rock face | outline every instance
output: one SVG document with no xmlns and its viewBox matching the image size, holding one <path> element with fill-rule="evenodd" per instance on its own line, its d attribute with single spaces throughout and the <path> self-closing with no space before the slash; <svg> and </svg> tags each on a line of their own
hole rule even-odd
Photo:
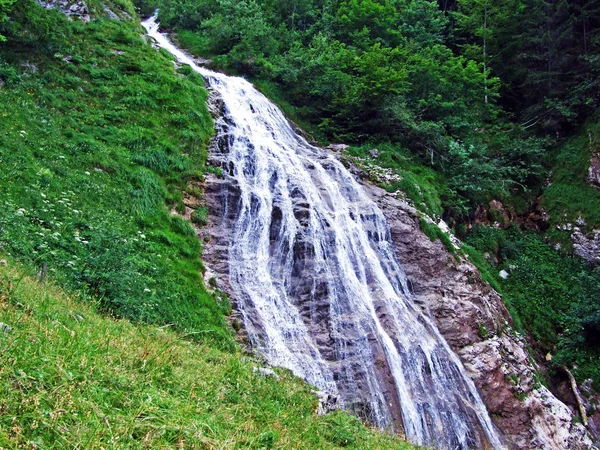
<svg viewBox="0 0 600 450">
<path fill-rule="evenodd" d="M 575 254 L 582 258 L 591 264 L 596 265 L 600 264 L 600 230 L 594 229 L 590 234 L 585 234 L 577 229 L 576 229 L 571 236 Z"/>
<path fill-rule="evenodd" d="M 594 187 L 600 189 L 600 151 L 595 151 L 592 155 L 588 172 L 588 176 L 587 179 L 590 184 Z"/>
<path fill-rule="evenodd" d="M 38 3 L 43 7 L 49 9 L 58 9 L 70 18 L 76 17 L 85 22 L 89 22 L 91 19 L 90 11 L 85 1 L 61 0 L 38 0 Z"/>
<path fill-rule="evenodd" d="M 398 257 L 411 283 L 416 300 L 435 320 L 442 334 L 461 359 L 477 386 L 494 422 L 512 449 L 582 449 L 595 448 L 584 427 L 573 420 L 574 413 L 535 380 L 535 367 L 525 349 L 527 343 L 511 329 L 509 316 L 498 294 L 482 280 L 476 268 L 466 260 L 457 261 L 439 241 L 431 242 L 420 230 L 417 210 L 379 188 L 366 184 L 365 188 L 378 203 L 387 217 Z"/>
<path fill-rule="evenodd" d="M 408 278 L 408 288 L 414 293 L 414 303 L 432 318 L 450 346 L 459 357 L 476 386 L 496 426 L 500 431 L 508 447 L 515 449 L 583 449 L 594 447 L 583 426 L 573 421 L 573 412 L 536 381 L 534 367 L 525 349 L 527 344 L 511 329 L 509 316 L 498 294 L 483 282 L 476 268 L 467 261 L 455 259 L 439 241 L 433 242 L 419 229 L 419 213 L 407 203 L 379 188 L 363 183 L 363 188 L 378 205 L 386 217 L 395 249 L 395 254 Z M 209 157 L 209 163 L 223 171 L 223 176 L 208 175 L 205 184 L 205 198 L 209 211 L 208 224 L 200 237 L 206 241 L 204 259 L 223 290 L 232 293 L 230 275 L 230 251 L 241 203 L 241 189 L 233 176 L 234 168 L 228 156 L 229 148 L 227 128 L 233 125 L 219 112 L 222 106 L 215 100 L 213 107 L 217 125 L 217 137 Z M 330 366 L 335 367 L 337 359 L 336 335 L 331 332 L 330 306 L 314 268 L 314 255 L 303 231 L 309 217 L 314 213 L 306 199 L 292 191 L 293 213 L 299 225 L 291 268 L 292 274 L 287 287 L 294 295 L 303 319 L 309 318 L 319 351 Z M 355 364 L 334 369 L 336 384 L 345 406 L 366 417 L 371 417 L 369 394 L 362 383 L 364 375 L 360 370 L 365 354 L 351 354 Z M 372 335 L 354 337 L 372 341 L 374 358 L 371 370 L 376 371 L 391 415 L 391 426 L 401 432 L 403 424 L 400 403 L 384 353 Z M 274 202 L 269 233 L 273 242 L 277 239 L 281 212 Z M 477 429 L 472 429 L 471 443 L 484 442 Z M 385 322 L 385 304 L 381 303 L 379 313 Z M 240 299 L 232 298 L 234 310 L 239 310 Z M 477 444 L 462 448 L 483 448 L 485 444 Z M 348 341 L 345 348 L 352 350 L 352 342 Z M 277 258 L 278 252 L 273 252 L 271 261 Z M 239 313 L 232 321 L 240 323 Z M 261 326 L 250 322 L 250 326 Z"/>
</svg>

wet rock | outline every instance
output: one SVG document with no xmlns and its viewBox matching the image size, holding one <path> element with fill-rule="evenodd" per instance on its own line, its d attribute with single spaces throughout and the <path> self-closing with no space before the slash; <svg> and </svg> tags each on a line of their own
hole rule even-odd
<svg viewBox="0 0 600 450">
<path fill-rule="evenodd" d="M 408 287 L 403 284 L 400 289 L 413 292 L 415 304 L 434 320 L 439 330 L 453 350 L 459 355 L 508 446 L 515 449 L 544 448 L 583 448 L 591 443 L 584 430 L 568 416 L 568 408 L 538 386 L 534 376 L 535 370 L 525 349 L 527 344 L 512 331 L 509 316 L 498 294 L 483 282 L 476 268 L 467 260 L 456 260 L 439 241 L 432 242 L 419 228 L 419 213 L 405 201 L 379 188 L 364 184 L 364 188 L 385 214 L 390 227 L 389 231 L 381 224 L 369 227 L 373 213 L 366 201 L 363 210 L 349 219 L 361 223 L 369 234 L 369 244 L 376 247 L 388 232 L 395 244 L 395 255 L 409 279 Z M 275 191 L 267 203 L 245 199 L 245 210 L 267 208 L 261 218 L 271 221 L 269 258 L 270 270 L 285 270 L 285 276 L 272 278 L 279 284 L 273 301 L 281 291 L 298 311 L 300 325 L 308 330 L 315 347 L 332 376 L 331 391 L 337 393 L 341 406 L 383 427 L 402 433 L 404 428 L 399 397 L 384 346 L 378 339 L 374 329 L 364 328 L 360 321 L 355 321 L 351 307 L 355 292 L 344 293 L 342 284 L 326 284 L 324 277 L 342 277 L 334 254 L 327 255 L 332 263 L 319 273 L 314 256 L 330 248 L 326 239 L 336 240 L 336 233 L 327 231 L 328 223 L 323 226 L 323 239 L 319 248 L 302 221 L 315 216 L 301 190 L 296 192 L 292 181 L 287 179 L 291 201 L 285 210 Z M 225 170 L 222 178 L 206 176 L 205 197 L 210 214 L 206 231 L 211 240 L 204 253 L 207 265 L 216 273 L 225 291 L 230 292 L 236 275 L 229 265 L 231 243 L 241 207 L 241 190 L 233 176 L 238 167 L 230 171 Z M 241 289 L 235 289 L 238 297 L 232 299 L 234 315 L 246 327 L 256 349 L 266 347 L 260 338 L 266 327 L 257 314 L 250 314 L 256 301 Z M 403 330 L 395 328 L 387 297 L 382 291 L 379 295 L 373 274 L 365 273 L 376 316 L 380 325 L 392 336 L 400 336 Z M 213 165 L 227 169 L 229 145 L 226 131 L 230 124 L 223 118 L 216 120 L 218 132 L 209 160 Z M 407 347 L 402 359 L 414 365 L 418 377 L 431 368 L 421 347 Z M 465 448 L 484 448 L 487 441 L 473 418 Z M 336 170 L 328 154 L 320 154 L 314 165 L 321 164 L 323 172 Z M 329 292 L 338 287 L 338 311 L 332 312 Z M 290 234 L 280 234 L 282 217 L 291 218 Z M 420 405 L 423 422 L 431 421 L 431 405 Z M 423 396 L 433 391 L 430 377 L 422 376 Z M 318 170 L 311 170 L 315 188 L 322 192 L 328 191 L 318 180 Z M 390 267 L 395 257 L 389 252 L 381 260 L 381 266 Z M 438 358 L 448 370 L 457 369 L 443 358 Z M 240 303 L 245 305 L 243 321 L 239 309 Z M 281 183 L 286 176 L 282 174 L 273 183 Z M 249 260 L 246 274 L 255 267 Z M 324 195 L 324 202 L 332 203 L 332 199 Z M 254 280 L 244 278 L 245 287 Z M 343 192 L 344 196 L 352 197 L 352 192 Z M 381 397 L 374 398 L 373 392 L 381 393 Z M 377 389 L 372 388 L 373 379 L 377 384 Z M 324 223 L 330 220 L 323 214 Z M 386 423 L 376 422 L 383 417 Z M 293 333 L 293 327 L 284 332 Z"/>
<path fill-rule="evenodd" d="M 373 149 L 369 150 L 369 153 L 372 158 L 377 158 L 379 154 L 379 150 L 375 148 L 376 149 Z"/>
<path fill-rule="evenodd" d="M 328 393 L 316 390 L 313 390 L 312 393 L 316 395 L 319 401 L 318 406 L 315 412 L 318 415 L 324 415 L 337 409 L 339 409 L 339 401 L 338 397 Z"/>
</svg>

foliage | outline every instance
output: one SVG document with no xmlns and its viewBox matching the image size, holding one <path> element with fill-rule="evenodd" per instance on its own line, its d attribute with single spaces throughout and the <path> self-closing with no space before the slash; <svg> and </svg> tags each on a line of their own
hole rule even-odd
<svg viewBox="0 0 600 450">
<path fill-rule="evenodd" d="M 8 20 L 8 14 L 11 10 L 16 0 L 0 0 L 0 23 L 4 22 Z M 0 36 L 0 42 L 4 42 L 6 39 L 1 33 Z"/>
<path fill-rule="evenodd" d="M 596 388 L 600 387 L 600 371 L 597 361 L 600 354 L 600 343 L 595 332 L 599 328 L 600 310 L 600 271 L 589 267 L 577 257 L 561 255 L 536 234 L 524 232 L 514 227 L 506 231 L 485 227 L 478 227 L 467 237 L 467 242 L 481 252 L 496 255 L 499 261 L 496 267 L 485 265 L 496 272 L 503 269 L 510 273 L 506 280 L 496 277 L 505 301 L 517 325 L 530 332 L 535 339 L 538 351 L 543 354 L 549 352 L 554 355 L 553 365 L 567 364 L 574 367 L 574 373 L 580 379 L 593 378 Z"/>
<path fill-rule="evenodd" d="M 585 221 L 584 231 L 600 226 L 600 192 L 588 183 L 589 168 L 592 156 L 600 147 L 600 114 L 596 113 L 578 133 L 558 148 L 553 159 L 553 165 L 551 174 L 552 184 L 545 188 L 542 200 L 541 206 L 548 211 L 548 221 L 552 228 L 572 224 L 581 224 L 581 219 Z"/>
<path fill-rule="evenodd" d="M 393 437 L 365 427 L 359 420 L 339 411 L 322 417 L 315 414 L 317 400 L 309 386 L 285 370 L 277 369 L 278 378 L 261 376 L 255 369 L 262 363 L 238 352 L 223 352 L 205 344 L 192 343 L 165 327 L 135 325 L 125 320 L 115 320 L 98 314 L 93 308 L 94 298 L 69 296 L 51 284 L 40 284 L 10 259 L 8 267 L 0 267 L 0 318 L 11 327 L 8 333 L 0 332 L 0 352 L 3 358 L 3 369 L 0 374 L 0 447 L 7 448 L 165 448 L 303 448 L 408 449 L 415 448 Z"/>
<path fill-rule="evenodd" d="M 518 126 L 507 122 L 497 104 L 501 87 L 500 80 L 489 68 L 489 64 L 471 52 L 455 52 L 451 46 L 455 29 L 470 32 L 471 22 L 458 26 L 457 16 L 447 17 L 433 1 L 397 0 L 393 1 L 351 0 L 338 2 L 262 0 L 232 2 L 228 0 L 209 1 L 157 0 L 151 4 L 161 6 L 159 19 L 164 26 L 175 29 L 180 40 L 193 51 L 212 58 L 216 68 L 247 75 L 265 88 L 293 119 L 321 140 L 341 140 L 362 146 L 369 142 L 390 143 L 398 149 L 406 149 L 442 173 L 449 180 L 445 195 L 447 215 L 459 219 L 467 218 L 478 204 L 491 198 L 508 198 L 513 195 L 524 196 L 541 182 L 540 156 L 547 144 L 544 140 L 529 136 Z M 504 17 L 507 13 L 497 4 L 495 15 Z M 476 10 L 468 18 L 477 21 Z"/>
<path fill-rule="evenodd" d="M 534 127 L 541 131 L 556 134 L 582 123 L 600 104 L 598 92 L 600 44 L 600 6 L 592 0 L 564 0 L 560 1 L 540 0 L 458 0 L 452 15 L 456 26 L 453 40 L 465 55 L 487 63 L 490 71 L 496 74 L 503 82 L 501 104 L 516 115 L 521 123 L 528 127 Z"/>
</svg>

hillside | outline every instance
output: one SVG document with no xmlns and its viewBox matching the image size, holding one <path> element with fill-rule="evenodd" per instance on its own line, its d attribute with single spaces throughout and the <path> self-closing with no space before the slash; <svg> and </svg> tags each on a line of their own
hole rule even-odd
<svg viewBox="0 0 600 450">
<path fill-rule="evenodd" d="M 356 177 L 380 186 L 411 210 L 411 219 L 449 261 L 445 269 L 472 262 L 503 310 L 487 322 L 472 308 L 468 345 L 500 339 L 506 328 L 523 348 L 522 363 L 532 392 L 544 385 L 564 403 L 569 425 L 589 415 L 600 430 L 600 340 L 600 159 L 599 140 L 600 12 L 592 0 L 518 0 L 511 2 L 384 0 L 87 0 L 0 0 L 0 253 L 9 266 L 0 268 L 0 321 L 7 325 L 0 334 L 0 352 L 12 362 L 0 370 L 0 448 L 50 447 L 253 448 L 409 448 L 403 442 L 372 430 L 342 412 L 316 417 L 316 399 L 308 386 L 281 369 L 274 378 L 255 371 L 267 363 L 242 353 L 237 341 L 248 337 L 225 291 L 228 283 L 206 269 L 202 254 L 206 245 L 225 256 L 217 241 L 230 231 L 202 229 L 212 220 L 203 188 L 222 188 L 230 166 L 206 162 L 214 131 L 203 78 L 187 66 L 175 65 L 172 55 L 152 47 L 138 20 L 160 7 L 158 20 L 189 52 L 206 59 L 212 69 L 248 78 L 306 132 L 310 141 L 330 147 Z M 500 375 L 510 397 L 527 416 L 530 404 L 513 374 Z M 498 407 L 492 420 L 510 425 L 511 412 Z M 567 375 L 573 374 L 584 398 L 580 408 Z M 470 275 L 460 282 L 474 284 Z M 447 302 L 439 300 L 441 315 Z"/>
<path fill-rule="evenodd" d="M 315 415 L 318 402 L 310 387 L 287 371 L 277 369 L 277 374 L 263 375 L 260 361 L 236 351 L 225 352 L 207 344 L 195 343 L 168 327 L 138 325 L 99 314 L 91 301 L 66 292 L 52 284 L 41 284 L 10 258 L 8 264 L 0 266 L 0 349 L 3 356 L 3 366 L 0 372 L 0 447 L 7 448 L 186 448 L 227 449 L 231 448 L 330 449 L 340 448 L 371 449 L 389 448 L 398 450 L 415 448 L 396 439 L 367 428 L 356 419 L 340 411 L 323 416 Z"/>
</svg>

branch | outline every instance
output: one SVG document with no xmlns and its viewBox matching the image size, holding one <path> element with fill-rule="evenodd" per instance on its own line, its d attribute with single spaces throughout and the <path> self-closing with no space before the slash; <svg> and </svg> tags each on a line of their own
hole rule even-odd
<svg viewBox="0 0 600 450">
<path fill-rule="evenodd" d="M 583 401 L 579 392 L 575 378 L 571 372 L 566 366 L 563 365 L 559 367 L 565 371 L 568 376 L 571 386 L 571 388 L 578 404 L 579 411 L 581 416 L 582 422 L 585 427 L 588 427 L 588 421 L 584 405 L 583 406 Z"/>
</svg>

